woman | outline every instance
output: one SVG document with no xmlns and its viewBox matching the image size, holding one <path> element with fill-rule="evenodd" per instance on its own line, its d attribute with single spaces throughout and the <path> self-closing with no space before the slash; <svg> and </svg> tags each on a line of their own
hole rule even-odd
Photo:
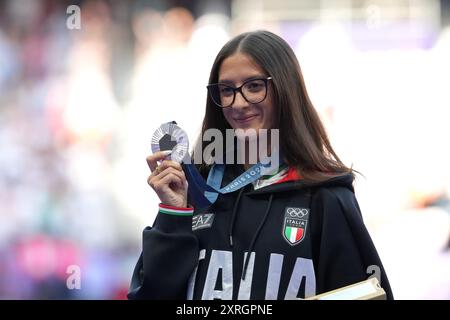
<svg viewBox="0 0 450 320">
<path fill-rule="evenodd" d="M 282 155 L 281 164 L 275 174 L 262 177 L 233 192 L 219 195 L 215 202 L 204 208 L 197 208 L 188 198 L 188 183 L 180 163 L 164 159 L 169 152 L 158 152 L 148 157 L 147 161 L 152 172 L 147 181 L 161 199 L 160 209 L 153 227 L 143 231 L 143 251 L 135 269 L 128 297 L 134 299 L 292 299 L 309 297 L 367 279 L 370 275 L 366 270 L 378 270 L 381 285 L 387 293 L 387 298 L 392 298 L 389 283 L 375 248 L 363 223 L 352 185 L 354 179 L 353 171 L 342 163 L 331 147 L 324 128 L 307 94 L 301 70 L 294 53 L 287 43 L 277 35 L 266 31 L 256 31 L 239 35 L 228 42 L 218 54 L 211 70 L 205 116 L 203 122 L 202 133 L 211 128 L 219 129 L 224 135 L 227 129 L 279 129 L 279 148 Z M 221 186 L 225 186 L 251 166 L 248 160 L 242 165 L 226 164 Z M 199 168 L 205 177 L 212 168 L 203 163 Z"/>
</svg>

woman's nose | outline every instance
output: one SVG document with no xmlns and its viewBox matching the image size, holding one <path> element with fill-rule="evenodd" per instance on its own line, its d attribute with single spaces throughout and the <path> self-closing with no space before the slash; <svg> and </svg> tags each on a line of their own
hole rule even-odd
<svg viewBox="0 0 450 320">
<path fill-rule="evenodd" d="M 234 101 L 232 105 L 232 108 L 236 109 L 248 107 L 249 105 L 249 103 L 247 101 L 243 96 L 242 92 L 236 92 L 235 100 Z"/>
</svg>

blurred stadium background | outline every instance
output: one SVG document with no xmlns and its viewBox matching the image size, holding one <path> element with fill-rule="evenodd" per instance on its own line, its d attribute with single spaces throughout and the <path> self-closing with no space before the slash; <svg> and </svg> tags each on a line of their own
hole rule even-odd
<svg viewBox="0 0 450 320">
<path fill-rule="evenodd" d="M 142 228 L 153 223 L 159 201 L 145 182 L 149 173 L 145 160 L 150 151 L 151 134 L 163 122 L 176 120 L 194 141 L 203 115 L 209 69 L 218 50 L 231 37 L 243 31 L 265 28 L 283 36 L 295 50 L 301 64 L 311 97 L 326 124 L 333 143 L 345 162 L 364 174 L 355 185 L 365 220 L 387 270 L 396 299 L 450 299 L 450 293 L 450 146 L 450 2 L 434 0 L 317 0 L 119 1 L 0 0 L 0 299 L 124 299 L 135 262 L 140 252 Z M 66 11 L 71 4 L 81 7 L 81 29 L 69 29 L 66 22 L 72 15 Z M 81 289 L 68 289 L 67 283 L 71 265 L 81 269 Z"/>
</svg>

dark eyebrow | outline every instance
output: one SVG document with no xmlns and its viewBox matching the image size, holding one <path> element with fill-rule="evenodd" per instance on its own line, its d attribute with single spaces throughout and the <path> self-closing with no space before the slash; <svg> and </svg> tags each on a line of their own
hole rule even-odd
<svg viewBox="0 0 450 320">
<path fill-rule="evenodd" d="M 269 76 L 261 75 L 256 75 L 254 76 L 253 76 L 246 78 L 242 81 L 243 83 L 250 80 L 260 79 L 264 79 L 268 77 Z M 220 79 L 218 83 L 221 83 L 229 85 L 234 85 L 234 82 L 230 80 L 226 79 L 222 79 L 221 81 Z"/>
</svg>

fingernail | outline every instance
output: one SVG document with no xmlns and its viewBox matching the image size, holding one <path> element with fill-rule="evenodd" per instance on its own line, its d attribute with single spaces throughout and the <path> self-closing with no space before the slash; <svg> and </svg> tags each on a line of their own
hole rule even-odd
<svg viewBox="0 0 450 320">
<path fill-rule="evenodd" d="M 172 153 L 172 150 L 164 150 L 166 151 L 162 151 L 163 155 L 167 156 L 168 155 Z"/>
</svg>

